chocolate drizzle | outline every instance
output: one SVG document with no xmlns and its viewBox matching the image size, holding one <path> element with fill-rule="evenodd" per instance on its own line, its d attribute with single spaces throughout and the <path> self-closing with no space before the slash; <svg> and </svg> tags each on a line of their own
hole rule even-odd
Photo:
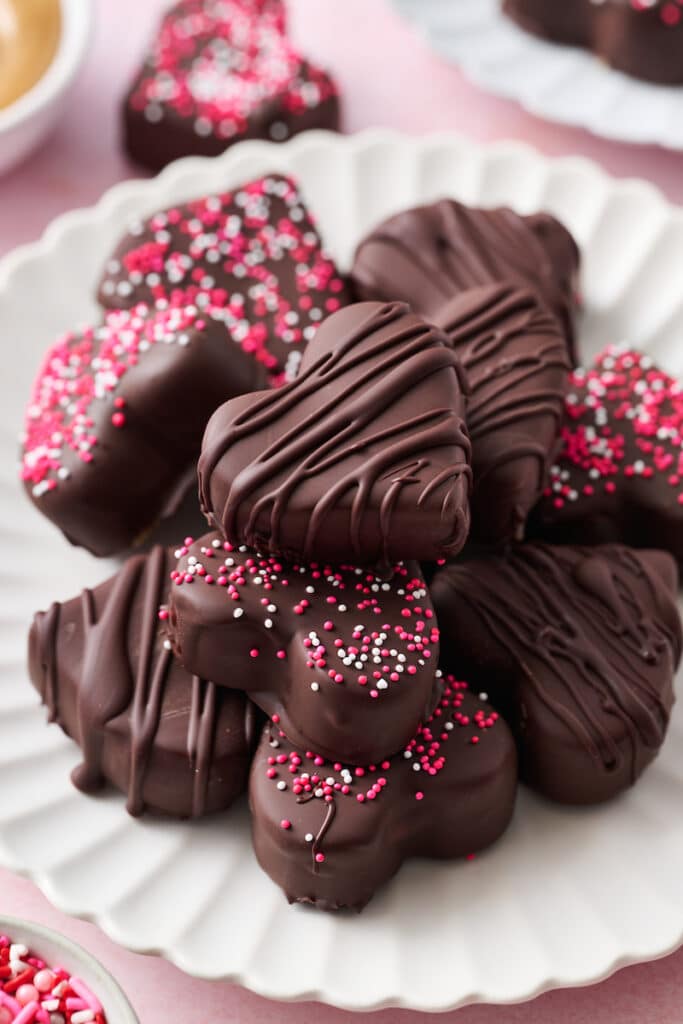
<svg viewBox="0 0 683 1024">
<path fill-rule="evenodd" d="M 312 903 L 323 909 L 361 908 L 408 856 L 458 857 L 481 849 L 496 839 L 508 823 L 513 806 L 517 781 L 517 759 L 513 739 L 506 725 L 490 705 L 470 691 L 466 683 L 448 677 L 435 687 L 433 714 L 426 717 L 402 752 L 377 764 L 354 768 L 294 746 L 283 731 L 270 724 L 265 728 L 252 765 L 250 791 L 255 852 L 264 869 L 283 887 L 290 901 Z"/>
<path fill-rule="evenodd" d="M 480 672 L 511 674 L 519 688 L 513 718 L 526 708 L 519 722 L 523 743 L 534 740 L 533 731 L 545 728 L 551 737 L 555 730 L 528 707 L 529 702 L 542 707 L 573 736 L 575 742 L 590 758 L 596 770 L 626 777 L 626 783 L 634 781 L 644 766 L 644 758 L 653 756 L 664 740 L 672 702 L 671 677 L 680 655 L 680 626 L 673 595 L 644 557 L 615 546 L 596 548 L 551 548 L 539 544 L 514 548 L 505 556 L 450 566 L 438 573 L 431 589 L 442 625 L 450 640 L 449 656 L 478 660 Z M 628 736 L 627 751 L 621 741 Z M 657 552 L 656 559 L 668 559 Z M 535 780 L 543 789 L 544 780 Z"/>
<path fill-rule="evenodd" d="M 55 720 L 81 745 L 83 761 L 72 773 L 72 782 L 84 792 L 95 792 L 110 775 L 112 752 L 110 736 L 127 737 L 126 762 L 120 764 L 116 779 L 126 779 L 127 809 L 134 816 L 143 813 L 146 802 L 144 794 L 159 741 L 159 732 L 164 716 L 183 716 L 187 722 L 186 750 L 193 781 L 191 806 L 185 812 L 197 816 L 206 812 L 208 787 L 214 771 L 214 748 L 222 705 L 232 700 L 246 719 L 245 700 L 234 693 L 219 699 L 213 684 L 187 675 L 187 686 L 192 689 L 190 708 L 178 687 L 180 668 L 159 628 L 158 611 L 167 591 L 170 556 L 158 546 L 149 555 L 130 558 L 115 577 L 94 591 L 86 589 L 77 600 L 66 605 L 57 604 L 35 618 L 30 645 L 32 675 L 45 700 L 51 720 Z M 60 644 L 80 639 L 81 646 L 75 663 L 72 653 L 60 668 Z M 171 683 L 174 687 L 173 707 L 167 706 Z M 246 748 L 241 755 L 246 771 L 248 755 Z"/>
<path fill-rule="evenodd" d="M 208 780 L 214 742 L 217 696 L 215 685 L 195 675 L 192 678 L 192 687 L 191 708 L 187 742 L 188 757 L 194 774 L 194 780 L 192 804 L 192 815 L 196 817 L 201 816 L 205 811 Z"/>
<path fill-rule="evenodd" d="M 465 370 L 468 382 L 467 423 L 473 446 L 474 492 L 472 502 L 473 534 L 481 541 L 495 541 L 521 537 L 528 513 L 542 493 L 557 444 L 569 380 L 570 361 L 567 345 L 555 318 L 543 308 L 533 294 L 508 283 L 470 290 L 441 308 L 436 320 L 447 334 Z"/>
<path fill-rule="evenodd" d="M 281 390 L 227 403 L 209 421 L 199 464 L 199 486 L 202 508 L 230 541 L 276 552 L 294 553 L 307 560 L 325 557 L 389 563 L 398 547 L 402 557 L 427 557 L 460 550 L 467 535 L 470 446 L 463 420 L 462 382 L 458 363 L 439 331 L 409 314 L 404 304 L 351 306 L 327 320 L 305 354 L 299 378 Z M 311 501 L 304 525 L 291 511 L 304 501 Z M 415 536 L 417 517 L 423 517 L 424 531 Z M 401 528 L 401 517 L 409 517 L 409 528 Z"/>
<path fill-rule="evenodd" d="M 336 812 L 336 804 L 335 800 L 332 796 L 325 804 L 326 810 L 323 821 L 311 844 L 311 855 L 312 869 L 315 875 L 319 872 L 320 866 L 317 857 L 321 852 L 321 846 L 325 837 L 330 829 L 335 818 Z M 315 793 L 312 791 L 299 794 L 296 799 L 296 804 L 303 804 L 315 799 Z"/>
<path fill-rule="evenodd" d="M 378 225 L 358 246 L 351 273 L 358 296 L 365 299 L 400 300 L 408 302 L 416 313 L 434 320 L 442 306 L 466 290 L 495 283 L 510 282 L 532 289 L 560 321 L 575 359 L 573 317 L 574 290 L 579 258 L 574 240 L 559 221 L 545 213 L 524 217 L 507 208 L 485 210 L 470 208 L 456 201 L 444 199 L 435 203 L 401 212 Z"/>
<path fill-rule="evenodd" d="M 56 664 L 54 659 L 45 657 L 46 667 L 44 701 L 48 714 L 48 721 L 51 723 L 57 720 L 57 681 Z M 59 627 L 61 604 L 54 601 L 45 615 L 43 621 L 44 651 L 49 652 L 56 650 L 56 638 Z"/>
</svg>

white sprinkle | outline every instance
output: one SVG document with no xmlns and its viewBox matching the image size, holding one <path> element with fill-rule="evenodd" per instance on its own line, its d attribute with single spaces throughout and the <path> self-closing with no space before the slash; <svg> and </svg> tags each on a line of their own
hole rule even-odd
<svg viewBox="0 0 683 1024">
<path fill-rule="evenodd" d="M 313 842 L 314 838 L 313 834 L 309 832 L 310 833 L 306 833 L 304 838 L 306 842 Z"/>
<path fill-rule="evenodd" d="M 233 617 L 235 618 L 239 618 L 243 616 L 244 614 L 244 609 L 240 608 L 235 608 L 233 612 Z"/>
<path fill-rule="evenodd" d="M 479 699 L 483 701 L 488 701 L 489 697 L 488 693 L 484 692 L 480 692 L 479 695 Z"/>
<path fill-rule="evenodd" d="M 283 141 L 288 137 L 289 131 L 286 123 L 279 121 L 275 121 L 270 125 L 269 130 L 270 137 L 275 141 Z"/>
<path fill-rule="evenodd" d="M 281 791 L 285 790 L 287 787 L 285 782 L 281 780 L 277 784 L 277 789 Z"/>
<path fill-rule="evenodd" d="M 320 688 L 319 684 L 316 682 L 312 682 L 310 685 L 311 690 L 315 692 L 318 692 Z"/>
<path fill-rule="evenodd" d="M 170 651 L 172 650 L 172 646 L 170 641 L 167 639 L 163 641 L 163 646 L 165 650 Z"/>
</svg>

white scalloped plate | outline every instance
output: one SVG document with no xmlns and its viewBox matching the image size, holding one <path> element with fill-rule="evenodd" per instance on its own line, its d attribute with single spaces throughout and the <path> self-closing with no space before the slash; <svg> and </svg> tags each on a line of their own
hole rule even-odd
<svg viewBox="0 0 683 1024">
<path fill-rule="evenodd" d="M 361 916 L 331 916 L 289 906 L 252 858 L 245 808 L 196 825 L 130 819 L 119 795 L 89 798 L 72 789 L 68 776 L 78 753 L 57 727 L 47 727 L 24 669 L 25 636 L 32 612 L 105 577 L 112 567 L 70 547 L 26 501 L 15 477 L 16 438 L 30 382 L 45 346 L 58 331 L 96 313 L 91 297 L 98 272 L 128 218 L 277 169 L 297 175 L 334 254 L 347 267 L 355 242 L 372 223 L 398 208 L 446 194 L 486 206 L 507 201 L 524 213 L 544 207 L 564 218 L 584 248 L 586 315 L 582 333 L 586 352 L 625 336 L 649 350 L 674 372 L 683 372 L 683 212 L 669 207 L 658 193 L 641 182 L 615 182 L 582 160 L 549 161 L 517 143 L 483 148 L 449 135 L 416 140 L 378 132 L 347 138 L 315 132 L 283 146 L 247 142 L 215 160 L 188 159 L 171 166 L 157 179 L 118 185 L 95 207 L 60 217 L 37 244 L 17 251 L 0 264 L 0 327 L 6 360 L 0 385 L 0 768 L 4 781 L 0 813 L 0 863 L 33 878 L 58 908 L 96 921 L 111 937 L 133 950 L 160 953 L 198 977 L 231 979 L 271 998 L 320 1000 L 357 1010 L 392 1005 L 435 1011 L 475 1001 L 502 1002 L 524 1000 L 547 988 L 593 982 L 625 964 L 661 956 L 683 942 L 683 707 L 678 710 L 663 754 L 634 791 L 603 809 L 560 809 L 523 793 L 511 830 L 497 846 L 471 863 L 410 862 Z"/>
<path fill-rule="evenodd" d="M 393 0 L 396 10 L 416 24 L 431 46 L 442 56 L 461 67 L 476 84 L 492 92 L 518 101 L 530 112 L 548 120 L 583 127 L 600 136 L 631 143 L 656 144 L 673 149 L 683 149 L 683 87 L 667 87 L 640 81 L 612 69 L 587 51 L 542 40 L 522 30 L 503 14 L 500 0 Z M 567 0 L 546 0 L 559 5 Z"/>
</svg>

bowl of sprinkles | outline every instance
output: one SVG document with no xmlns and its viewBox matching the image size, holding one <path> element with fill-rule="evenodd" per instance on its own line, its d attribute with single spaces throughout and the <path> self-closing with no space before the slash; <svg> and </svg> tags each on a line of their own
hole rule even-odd
<svg viewBox="0 0 683 1024">
<path fill-rule="evenodd" d="M 0 1024 L 123 1024 L 139 1024 L 137 1017 L 121 988 L 104 967 L 80 946 L 63 936 L 37 924 L 11 918 L 0 918 Z"/>
</svg>

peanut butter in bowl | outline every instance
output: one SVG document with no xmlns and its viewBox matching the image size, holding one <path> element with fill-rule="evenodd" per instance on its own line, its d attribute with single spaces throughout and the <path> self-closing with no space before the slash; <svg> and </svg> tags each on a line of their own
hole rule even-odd
<svg viewBox="0 0 683 1024">
<path fill-rule="evenodd" d="M 62 21 L 60 0 L 0 0 L 0 110 L 7 108 L 32 88 L 44 75 L 56 55 L 60 40 Z"/>
</svg>

